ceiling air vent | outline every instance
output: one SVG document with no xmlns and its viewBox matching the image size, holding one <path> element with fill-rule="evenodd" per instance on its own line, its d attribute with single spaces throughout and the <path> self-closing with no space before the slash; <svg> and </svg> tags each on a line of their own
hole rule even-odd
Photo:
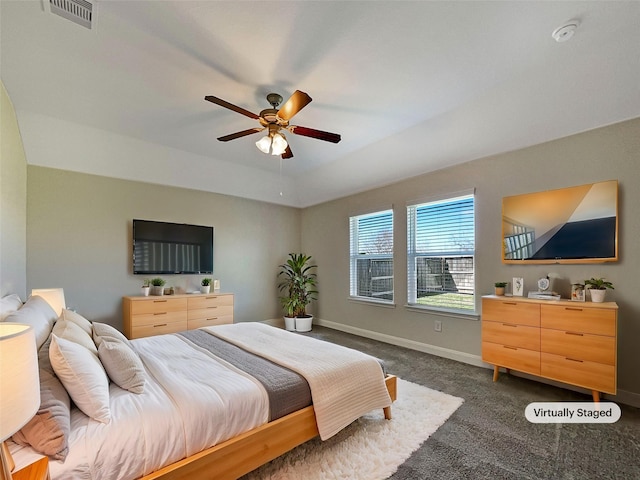
<svg viewBox="0 0 640 480">
<path fill-rule="evenodd" d="M 93 25 L 93 12 L 95 0 L 92 2 L 85 0 L 48 0 L 49 6 L 51 12 L 74 22 L 89 29 L 91 29 Z"/>
</svg>

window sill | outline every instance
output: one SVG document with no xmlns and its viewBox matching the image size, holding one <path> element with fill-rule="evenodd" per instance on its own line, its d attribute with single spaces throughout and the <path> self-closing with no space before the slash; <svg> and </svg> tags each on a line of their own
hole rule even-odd
<svg viewBox="0 0 640 480">
<path fill-rule="evenodd" d="M 396 308 L 396 304 L 392 302 L 376 300 L 374 299 L 369 299 L 362 297 L 348 297 L 348 300 L 356 303 L 360 303 L 379 307 L 388 308 Z"/>
<path fill-rule="evenodd" d="M 458 318 L 460 319 L 478 321 L 480 317 L 479 313 L 475 312 L 459 310 L 454 310 L 440 309 L 432 307 L 417 305 L 410 304 L 406 304 L 405 307 L 407 310 L 420 313 L 436 315 L 448 317 Z"/>
</svg>

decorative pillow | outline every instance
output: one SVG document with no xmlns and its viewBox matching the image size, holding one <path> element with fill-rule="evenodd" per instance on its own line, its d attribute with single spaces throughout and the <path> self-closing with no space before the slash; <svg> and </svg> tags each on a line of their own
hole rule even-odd
<svg viewBox="0 0 640 480">
<path fill-rule="evenodd" d="M 12 437 L 15 442 L 21 445 L 30 445 L 37 451 L 54 459 L 64 461 L 68 453 L 68 441 L 70 430 L 70 401 L 68 393 L 58 379 L 50 372 L 40 369 L 40 391 L 41 403 L 38 412 L 25 426 Z"/>
<path fill-rule="evenodd" d="M 40 368 L 40 387 L 41 405 L 35 417 L 17 433 L 13 437 L 14 441 L 23 445 L 30 445 L 39 452 L 50 456 L 55 459 L 64 460 L 68 452 L 68 439 L 70 431 L 70 399 L 68 393 L 55 375 L 53 368 L 49 359 L 49 350 L 51 342 L 51 335 L 38 351 L 38 360 Z"/>
<path fill-rule="evenodd" d="M 142 362 L 138 355 L 126 343 L 111 337 L 102 337 L 98 350 L 99 358 L 110 379 L 121 388 L 137 394 L 143 393 L 145 382 L 145 374 Z"/>
<path fill-rule="evenodd" d="M 130 342 L 125 335 L 112 326 L 107 324 L 97 322 L 93 322 L 93 339 L 96 345 L 99 347 L 103 337 L 106 338 L 112 338 L 123 342 L 132 349 Z"/>
<path fill-rule="evenodd" d="M 53 309 L 46 300 L 38 296 L 31 296 L 23 306 L 18 310 L 12 313 L 5 318 L 5 322 L 10 322 L 26 324 L 33 326 L 38 350 L 48 338 L 54 324 L 58 317 Z"/>
<path fill-rule="evenodd" d="M 97 348 L 91 336 L 81 327 L 75 323 L 61 318 L 55 324 L 53 328 L 52 333 L 58 337 L 68 340 L 83 346 L 96 355 L 98 354 Z"/>
<path fill-rule="evenodd" d="M 18 310 L 22 307 L 22 302 L 20 298 L 17 294 L 10 294 L 0 299 L 0 321 L 4 321 L 7 316 L 12 313 Z"/>
<path fill-rule="evenodd" d="M 110 419 L 109 394 L 109 380 L 97 356 L 83 346 L 52 334 L 49 356 L 53 369 L 78 408 L 89 417 L 103 423 L 109 423 Z"/>
<path fill-rule="evenodd" d="M 92 335 L 92 326 L 91 322 L 76 312 L 67 309 L 63 309 L 60 318 L 74 323 L 81 327 L 91 338 Z"/>
</svg>

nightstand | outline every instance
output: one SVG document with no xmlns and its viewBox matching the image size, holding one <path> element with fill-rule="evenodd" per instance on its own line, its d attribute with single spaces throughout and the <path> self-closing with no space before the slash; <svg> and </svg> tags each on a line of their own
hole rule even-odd
<svg viewBox="0 0 640 480">
<path fill-rule="evenodd" d="M 25 467 L 20 470 L 12 472 L 12 476 L 13 480 L 50 480 L 49 470 L 48 463 L 48 457 L 43 457 L 37 461 Z"/>
</svg>

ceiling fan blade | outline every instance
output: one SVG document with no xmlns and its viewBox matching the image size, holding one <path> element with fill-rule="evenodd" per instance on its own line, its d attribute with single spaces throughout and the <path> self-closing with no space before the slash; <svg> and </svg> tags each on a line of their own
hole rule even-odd
<svg viewBox="0 0 640 480">
<path fill-rule="evenodd" d="M 221 106 L 241 114 L 253 119 L 259 119 L 259 116 L 249 111 L 214 96 L 205 96 L 204 99 L 213 103 Z"/>
<path fill-rule="evenodd" d="M 289 126 L 288 130 L 292 133 L 334 143 L 339 143 L 342 137 L 338 134 L 332 133 L 301 126 Z"/>
<path fill-rule="evenodd" d="M 297 90 L 296 90 L 283 106 L 279 109 L 276 116 L 283 120 L 288 121 L 308 104 L 313 100 L 307 93 Z"/>
<path fill-rule="evenodd" d="M 293 158 L 293 154 L 289 145 L 288 145 L 285 151 L 281 156 L 282 159 L 286 159 Z"/>
<path fill-rule="evenodd" d="M 260 127 L 257 127 L 253 128 L 241 131 L 224 136 L 218 138 L 218 140 L 224 142 L 243 137 L 252 134 L 253 134 L 261 131 L 265 129 Z"/>
</svg>

